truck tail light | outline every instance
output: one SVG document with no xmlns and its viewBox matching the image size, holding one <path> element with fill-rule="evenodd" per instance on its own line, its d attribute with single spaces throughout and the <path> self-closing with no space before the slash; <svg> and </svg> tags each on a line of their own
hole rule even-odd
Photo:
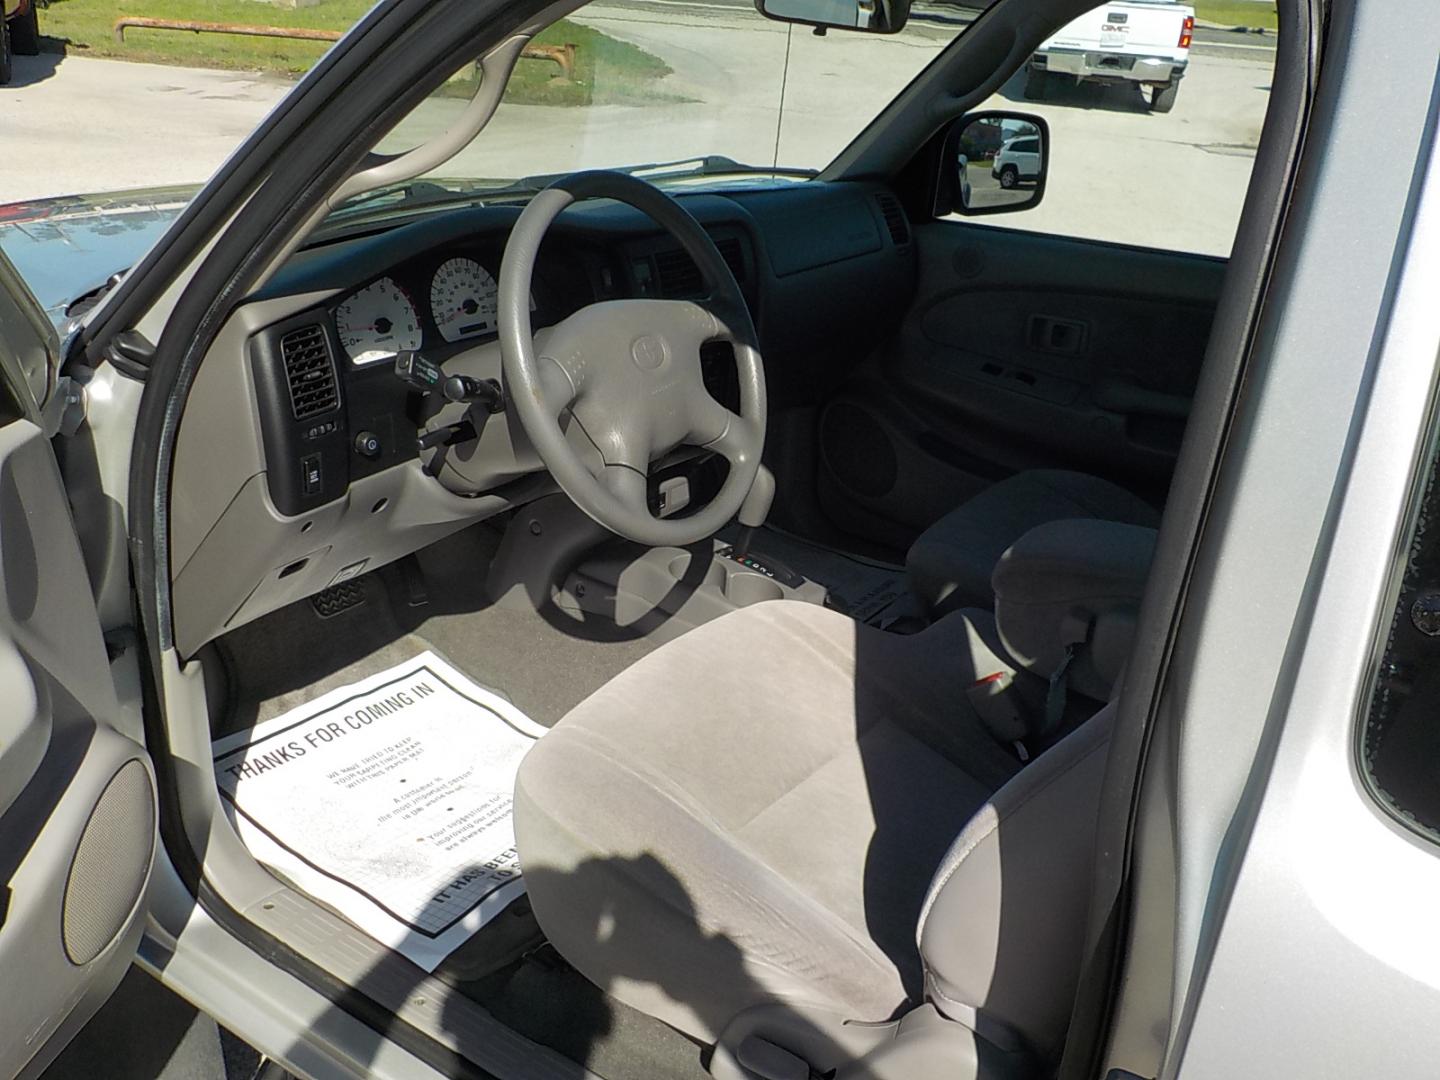
<svg viewBox="0 0 1440 1080">
<path fill-rule="evenodd" d="M 1188 49 L 1191 45 L 1195 20 L 1193 16 L 1186 16 L 1183 21 L 1182 28 L 1179 38 L 1178 47 Z"/>
</svg>

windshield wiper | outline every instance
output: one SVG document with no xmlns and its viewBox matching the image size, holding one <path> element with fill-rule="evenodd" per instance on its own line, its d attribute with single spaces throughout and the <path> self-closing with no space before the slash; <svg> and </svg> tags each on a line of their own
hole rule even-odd
<svg viewBox="0 0 1440 1080">
<path fill-rule="evenodd" d="M 491 191 L 490 187 L 482 181 L 424 179 L 383 186 L 354 196 L 344 202 L 334 213 L 344 214 L 383 202 L 398 207 L 406 207 L 429 204 Z M 490 184 L 499 183 L 505 185 L 506 181 L 491 181 Z"/>
<path fill-rule="evenodd" d="M 702 157 L 622 167 L 618 171 L 648 179 L 656 177 L 669 178 L 692 176 L 748 175 L 774 175 L 812 178 L 819 174 L 816 169 L 781 166 L 752 165 L 739 162 L 722 155 L 710 155 Z"/>
<path fill-rule="evenodd" d="M 722 155 L 710 155 L 700 157 L 613 167 L 609 170 L 649 180 L 660 180 L 702 176 L 747 175 L 773 175 L 812 178 L 818 175 L 818 170 L 783 166 L 761 166 L 744 164 Z M 516 182 L 512 189 L 501 189 L 500 194 L 528 193 L 539 190 L 571 174 L 566 172 L 533 175 Z"/>
<path fill-rule="evenodd" d="M 410 181 L 378 188 L 353 196 L 329 214 L 326 223 L 315 235 L 321 237 L 333 234 L 335 230 L 351 227 L 377 213 L 405 212 L 421 208 L 442 206 L 449 203 L 489 201 L 493 198 L 512 198 L 518 195 L 533 194 L 538 188 L 527 180 L 515 181 L 498 179 L 480 180 L 442 178 Z"/>
</svg>

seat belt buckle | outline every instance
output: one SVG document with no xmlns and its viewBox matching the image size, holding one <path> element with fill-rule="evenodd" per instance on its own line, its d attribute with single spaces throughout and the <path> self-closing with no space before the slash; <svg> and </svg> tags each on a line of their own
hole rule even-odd
<svg viewBox="0 0 1440 1080">
<path fill-rule="evenodd" d="M 971 707 L 998 742 L 1010 747 L 1022 762 L 1029 761 L 1030 754 L 1023 741 L 1029 730 L 1015 691 L 1015 673 L 1008 669 L 1002 669 L 976 679 L 966 690 L 966 697 Z"/>
<path fill-rule="evenodd" d="M 1084 643 L 1083 639 L 1066 644 L 1060 665 L 1050 674 L 1047 690 L 1043 725 L 1039 734 L 1042 739 L 1047 739 L 1058 731 L 1062 724 L 1068 699 L 1068 678 L 1070 669 Z"/>
</svg>

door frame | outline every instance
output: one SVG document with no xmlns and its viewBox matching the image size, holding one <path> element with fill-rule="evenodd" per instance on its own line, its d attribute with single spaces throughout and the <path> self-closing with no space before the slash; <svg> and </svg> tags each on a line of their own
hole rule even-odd
<svg viewBox="0 0 1440 1080">
<path fill-rule="evenodd" d="M 1187 614 L 1199 619 L 1195 587 L 1207 569 L 1200 562 L 1206 531 L 1218 519 L 1217 492 L 1221 465 L 1231 443 L 1242 393 L 1258 365 L 1263 313 L 1280 279 L 1278 261 L 1296 187 L 1306 163 L 1301 155 L 1317 92 L 1326 0 L 1277 0 L 1280 29 L 1269 105 L 1248 190 L 1169 494 L 1117 713 L 1097 836 L 1097 857 L 1082 975 L 1059 1077 L 1070 1080 L 1105 1074 L 1108 1048 L 1122 1025 L 1168 1031 L 1175 958 L 1167 950 L 1145 949 L 1136 932 L 1178 918 L 1172 900 L 1161 887 L 1142 889 L 1135 861 L 1142 817 L 1173 813 L 1172 793 L 1154 737 L 1175 720 L 1164 712 L 1182 624 Z M 1120 998 L 1125 981 L 1157 991 L 1149 1006 Z"/>
</svg>

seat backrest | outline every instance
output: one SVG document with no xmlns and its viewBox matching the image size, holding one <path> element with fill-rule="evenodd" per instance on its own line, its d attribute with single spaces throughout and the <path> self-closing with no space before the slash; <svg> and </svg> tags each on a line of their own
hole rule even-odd
<svg viewBox="0 0 1440 1080">
<path fill-rule="evenodd" d="M 939 866 L 922 910 L 917 931 L 927 997 L 939 1011 L 1004 1049 L 1027 1049 L 1050 1061 L 1062 1048 L 1081 966 L 1093 868 L 1096 825 L 1114 707 L 1107 706 L 1011 779 L 972 817 Z"/>
</svg>

